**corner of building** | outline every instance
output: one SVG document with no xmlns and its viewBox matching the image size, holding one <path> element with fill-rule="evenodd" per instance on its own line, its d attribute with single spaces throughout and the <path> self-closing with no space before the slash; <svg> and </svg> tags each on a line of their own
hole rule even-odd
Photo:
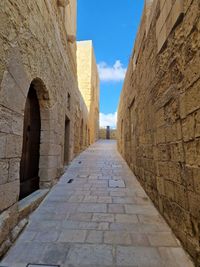
<svg viewBox="0 0 200 267">
<path fill-rule="evenodd" d="M 90 143 L 94 143 L 98 139 L 99 125 L 99 79 L 98 70 L 96 62 L 93 44 L 91 40 L 84 41 L 77 41 L 77 67 L 78 83 L 79 89 L 83 97 L 87 107 L 89 114 L 89 123 L 90 133 L 89 135 Z"/>
</svg>

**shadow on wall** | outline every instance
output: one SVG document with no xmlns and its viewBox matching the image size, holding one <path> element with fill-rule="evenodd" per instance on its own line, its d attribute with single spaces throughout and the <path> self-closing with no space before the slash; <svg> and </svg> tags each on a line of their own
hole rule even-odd
<svg viewBox="0 0 200 267">
<path fill-rule="evenodd" d="M 99 139 L 105 139 L 110 140 L 108 139 L 115 140 L 117 139 L 117 130 L 115 129 L 111 129 L 110 126 L 105 127 L 107 128 L 100 128 L 99 131 Z"/>
</svg>

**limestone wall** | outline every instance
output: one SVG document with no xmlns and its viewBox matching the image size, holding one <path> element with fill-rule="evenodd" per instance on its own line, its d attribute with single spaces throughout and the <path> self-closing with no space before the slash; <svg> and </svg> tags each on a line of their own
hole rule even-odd
<svg viewBox="0 0 200 267">
<path fill-rule="evenodd" d="M 0 246 L 16 224 L 18 220 L 18 203 L 20 183 L 19 170 L 22 151 L 24 110 L 28 92 L 31 83 L 33 84 L 39 101 L 41 120 L 39 173 L 40 181 L 40 188 L 48 188 L 54 184 L 62 172 L 64 164 L 65 120 L 70 120 L 69 141 L 69 161 L 89 144 L 87 135 L 90 128 L 87 108 L 78 87 L 76 67 L 76 1 L 54 0 L 25 0 L 0 0 L 0 6 L 0 119 Z M 11 241 L 8 237 L 4 247 Z M 0 256 L 2 252 L 0 247 Z"/>
<path fill-rule="evenodd" d="M 77 64 L 78 80 L 79 88 L 82 94 L 88 109 L 89 114 L 89 118 L 90 128 L 89 136 L 90 144 L 98 140 L 99 122 L 99 79 L 96 61 L 92 44 L 92 41 L 82 41 L 77 43 Z"/>
<path fill-rule="evenodd" d="M 140 27 L 131 58 L 120 99 L 118 114 L 118 148 L 141 183 L 151 198 L 195 261 L 198 267 L 200 263 L 199 245 L 200 237 L 200 210 L 199 205 L 200 197 L 200 89 L 200 0 L 155 0 L 146 3 Z"/>
</svg>

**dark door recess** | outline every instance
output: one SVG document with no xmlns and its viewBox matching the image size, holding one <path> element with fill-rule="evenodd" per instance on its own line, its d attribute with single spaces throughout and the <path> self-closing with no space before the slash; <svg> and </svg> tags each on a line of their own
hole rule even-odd
<svg viewBox="0 0 200 267">
<path fill-rule="evenodd" d="M 38 189 L 39 189 L 39 178 L 38 174 L 39 170 L 39 160 L 40 138 L 40 131 L 41 127 L 40 112 L 39 104 L 36 92 L 33 85 L 31 84 L 27 98 L 25 107 L 24 118 L 23 142 L 23 146 L 20 167 L 20 195 L 19 200 L 27 196 Z"/>
<path fill-rule="evenodd" d="M 70 139 L 69 141 L 70 135 L 70 121 L 66 116 L 65 123 L 65 134 L 64 139 L 65 137 L 64 142 L 64 164 L 66 164 L 66 166 L 69 162 L 69 145 Z"/>
</svg>

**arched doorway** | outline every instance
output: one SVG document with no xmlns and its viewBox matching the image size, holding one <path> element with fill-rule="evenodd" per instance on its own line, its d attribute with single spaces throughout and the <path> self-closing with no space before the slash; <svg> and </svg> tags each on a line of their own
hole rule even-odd
<svg viewBox="0 0 200 267">
<path fill-rule="evenodd" d="M 31 83 L 28 94 L 25 106 L 24 117 L 23 141 L 22 155 L 20 165 L 20 193 L 19 200 L 27 196 L 38 189 L 39 189 L 39 161 L 40 139 L 41 121 L 40 114 L 40 110 L 39 103 L 36 91 L 33 83 Z"/>
</svg>

